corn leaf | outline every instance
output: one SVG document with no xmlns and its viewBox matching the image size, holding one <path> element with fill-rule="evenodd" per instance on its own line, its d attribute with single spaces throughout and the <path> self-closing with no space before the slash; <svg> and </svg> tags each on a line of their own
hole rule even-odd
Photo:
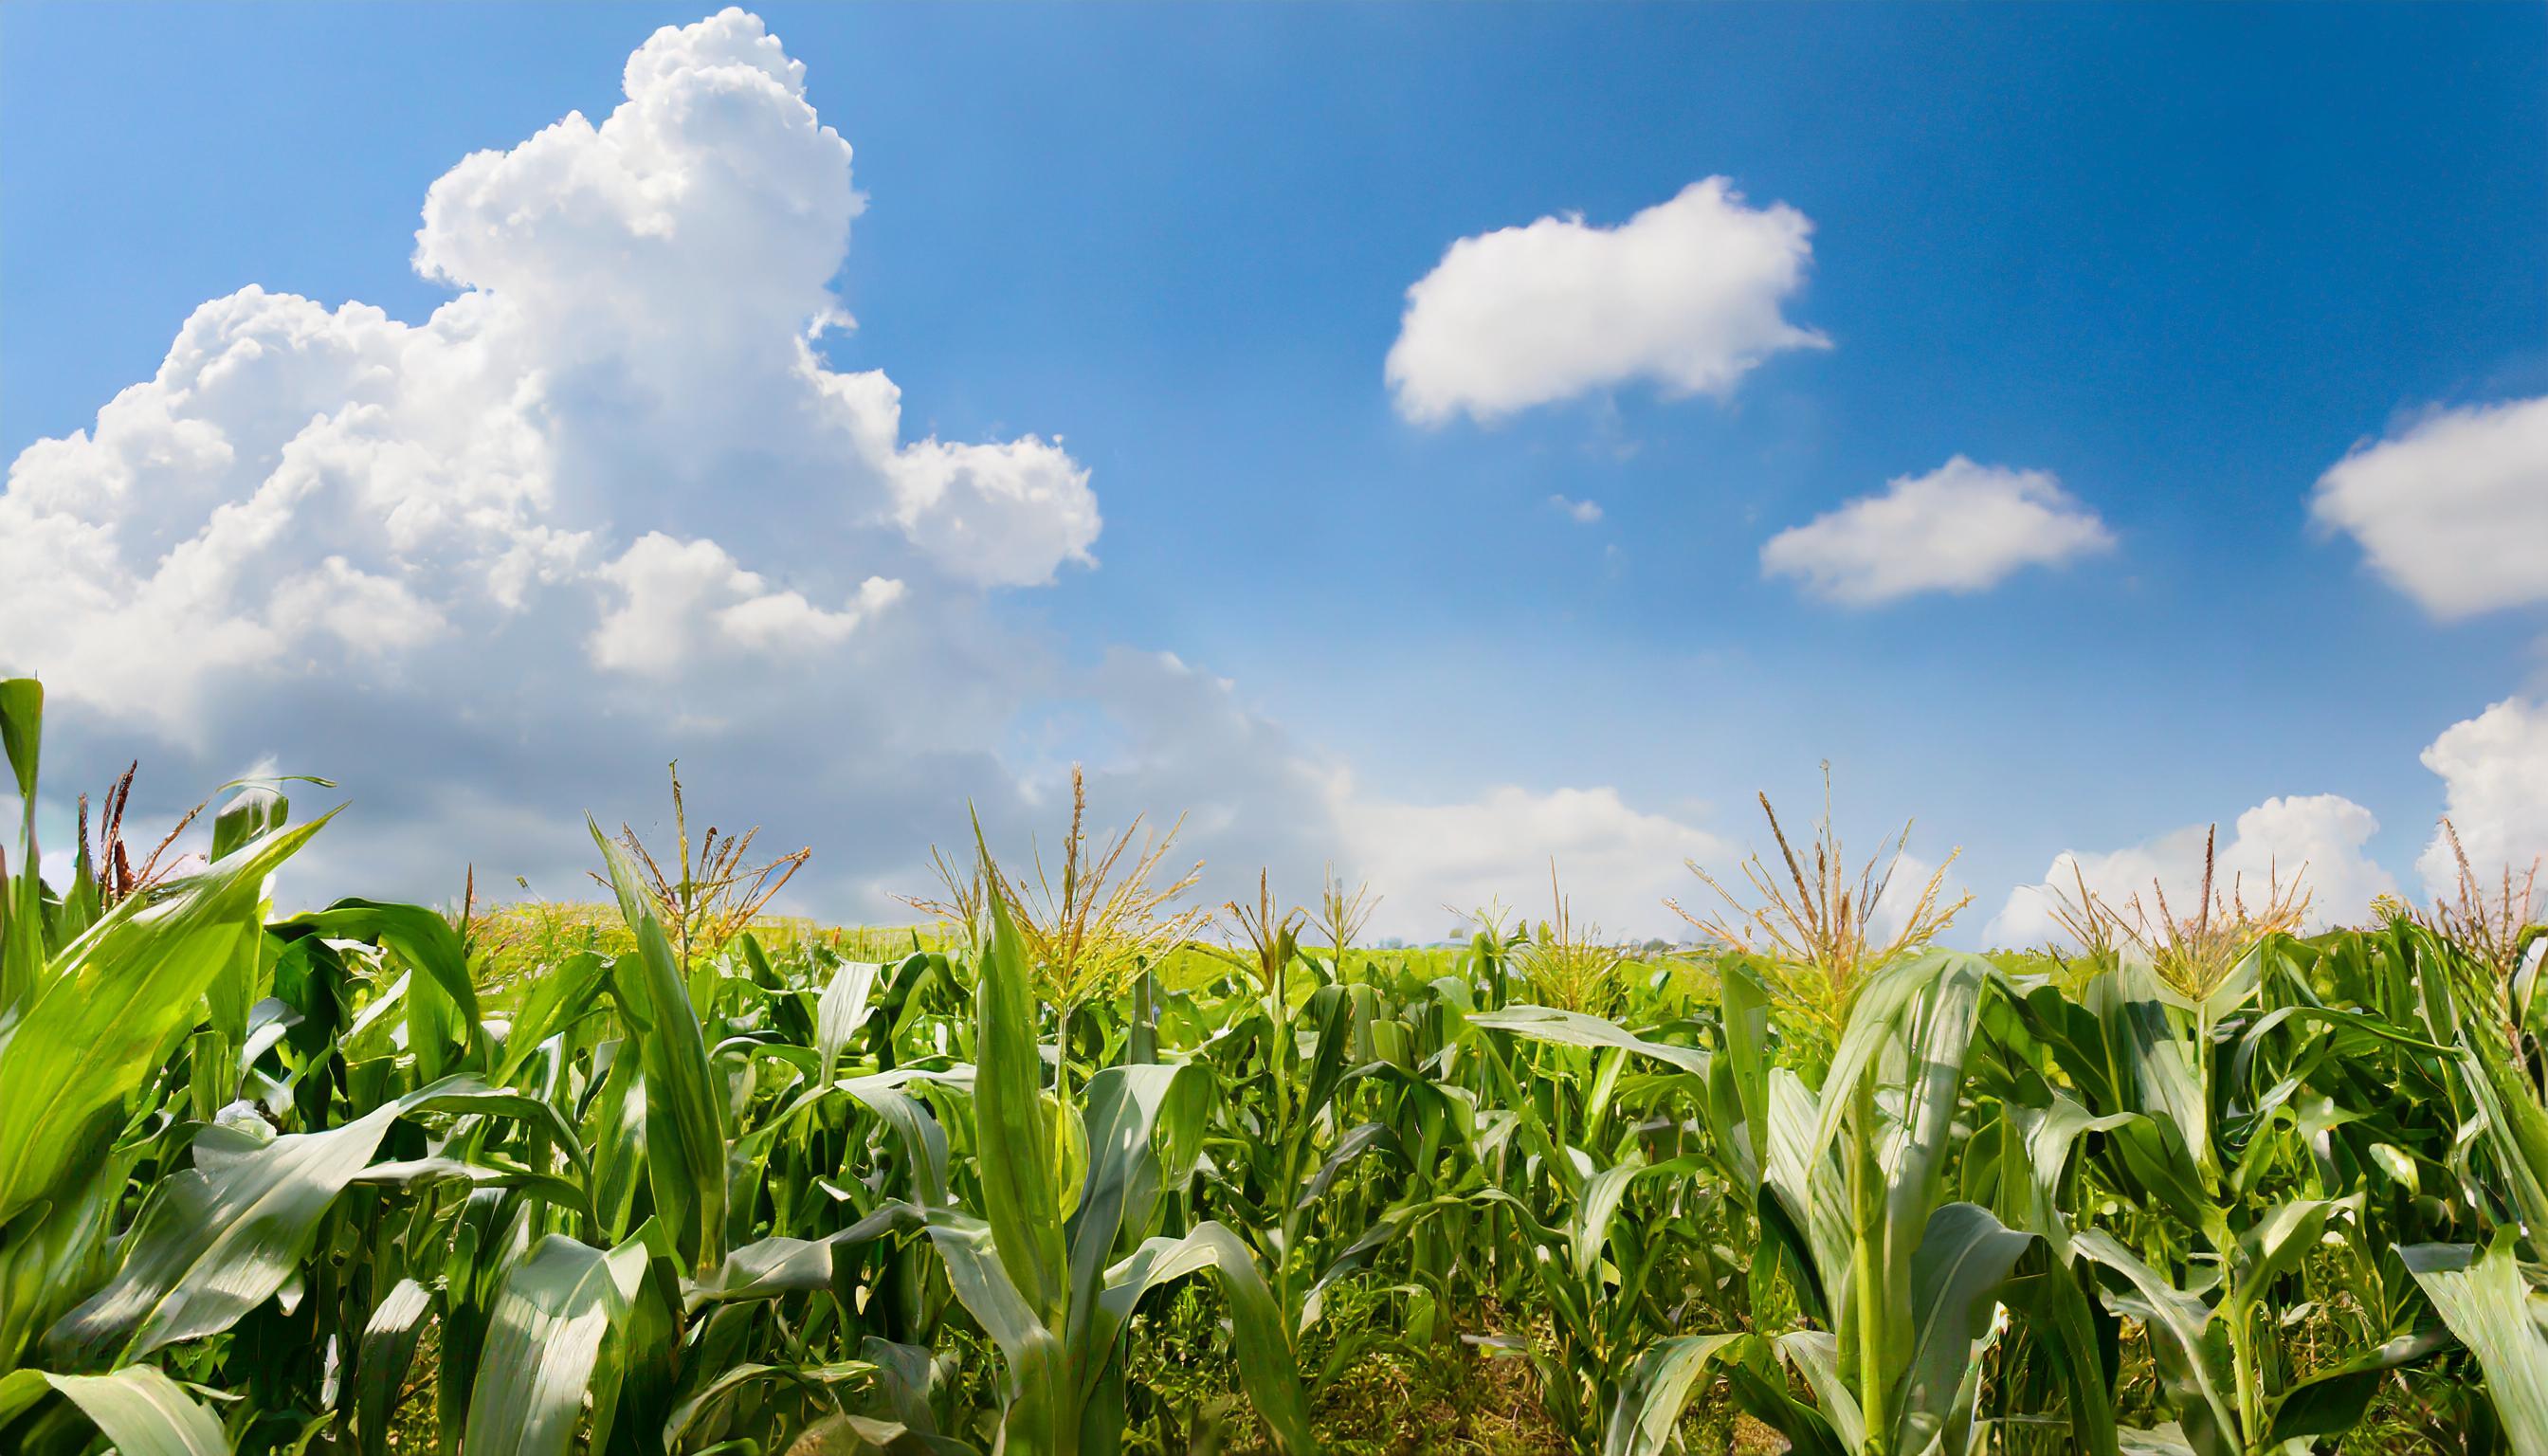
<svg viewBox="0 0 2548 1456">
<path fill-rule="evenodd" d="M 727 1233 L 727 1182 L 722 1091 L 712 1076 L 702 1034 L 670 944 L 647 901 L 640 874 L 625 848 L 589 820 L 592 837 L 603 856 L 621 911 L 637 942 L 637 951 L 612 961 L 609 983 L 642 1064 L 646 1176 L 659 1214 L 672 1232 L 677 1249 L 692 1274 L 704 1274 L 722 1261 Z"/>
<path fill-rule="evenodd" d="M 2401 1250 L 2405 1262 L 2444 1321 L 2477 1358 L 2486 1375 L 2488 1391 L 2515 1456 L 2548 1456 L 2548 1301 L 2530 1288 L 2514 1255 L 2512 1234 L 2506 1229 L 2474 1259 L 2468 1246 L 2423 1244 Z"/>
<path fill-rule="evenodd" d="M 562 1456 L 572 1446 L 584 1403 L 614 1327 L 624 1319 L 643 1254 L 642 1247 L 609 1254 L 560 1234 L 545 1235 L 510 1272 L 494 1307 L 469 1403 L 463 1448 L 471 1456 Z"/>
<path fill-rule="evenodd" d="M 228 1456 L 233 1447 L 217 1419 L 155 1366 L 134 1365 L 93 1377 L 24 1370 L 0 1380 L 0 1427 L 48 1388 L 74 1404 L 123 1456 Z"/>
</svg>

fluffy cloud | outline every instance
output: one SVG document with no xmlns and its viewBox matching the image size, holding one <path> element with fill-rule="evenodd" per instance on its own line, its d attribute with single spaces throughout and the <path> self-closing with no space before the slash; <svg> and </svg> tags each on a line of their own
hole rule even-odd
<svg viewBox="0 0 2548 1456">
<path fill-rule="evenodd" d="M 806 103 L 801 71 L 754 17 L 731 11 L 690 28 L 661 31 L 628 60 L 625 102 L 597 127 L 575 113 L 511 149 L 470 155 L 430 187 L 414 266 L 460 292 L 420 325 L 251 287 L 196 310 L 151 380 L 122 391 L 87 431 L 30 446 L 10 468 L 0 506 L 0 635 L 17 667 L 44 670 L 64 695 L 187 739 L 229 681 L 410 657 L 431 646 L 543 635 L 533 618 L 585 616 L 594 667 L 660 674 L 709 635 L 724 652 L 817 654 L 836 648 L 907 579 L 936 594 L 1046 582 L 1063 563 L 1086 561 L 1101 522 L 1085 470 L 1040 436 L 985 444 L 900 439 L 899 392 L 882 374 L 830 371 L 807 335 L 846 318 L 830 289 L 862 200 L 851 184 L 851 147 Z M 667 634 L 667 615 L 696 607 L 716 620 Z M 794 587 L 766 591 L 759 573 L 774 569 Z"/>
<path fill-rule="evenodd" d="M 2312 513 L 2322 526 L 2346 531 L 2361 544 L 2374 570 L 2435 616 L 2448 618 L 2548 599 L 2548 398 L 2430 412 L 2386 439 L 2359 445 L 2317 482 Z"/>
<path fill-rule="evenodd" d="M 2113 549 L 2114 537 L 2095 513 L 2065 493 L 2051 473 L 1979 465 L 1959 454 L 1929 475 L 1896 478 L 1879 494 L 1858 499 L 1807 523 L 1781 531 L 1762 547 L 1764 575 L 1795 577 L 1816 596 L 1852 605 L 1869 605 L 1927 592 L 1971 592 L 1988 589 L 2024 567 L 2056 565 L 2078 556 Z"/>
<path fill-rule="evenodd" d="M 2474 718 L 2452 725 L 2421 753 L 2421 763 L 2444 780 L 2447 813 L 2476 873 L 2492 888 L 2500 887 L 2499 870 L 2509 865 L 2517 875 L 2548 852 L 2548 703 L 2513 697 L 2494 704 Z M 2438 831 L 2416 864 L 2428 894 L 2448 895 L 2458 883 L 2457 861 Z"/>
<path fill-rule="evenodd" d="M 1590 500 L 1574 500 L 1559 493 L 1547 498 L 1551 506 L 1579 524 L 1595 524 L 1603 518 L 1603 510 L 1597 502 Z"/>
<path fill-rule="evenodd" d="M 1724 394 L 1763 360 L 1781 350 L 1828 347 L 1824 335 L 1786 320 L 1782 306 L 1802 285 L 1811 257 L 1809 219 L 1784 203 L 1753 209 L 1723 177 L 1710 177 L 1611 229 L 1590 226 L 1579 216 L 1554 217 L 1454 241 L 1437 267 L 1410 287 L 1400 333 L 1386 360 L 1386 377 L 1402 415 L 1420 424 L 1437 424 L 1464 410 L 1479 421 L 1643 378 L 1671 395 Z"/>
<path fill-rule="evenodd" d="M 0 671 L 40 673 L 51 695 L 45 843 L 69 841 L 69 795 L 141 758 L 136 815 L 170 821 L 203 789 L 259 758 L 339 779 L 355 801 L 287 874 L 282 895 L 453 896 L 473 864 L 480 888 L 584 897 L 593 857 L 581 813 L 665 835 L 662 764 L 679 758 L 694 816 L 764 824 L 764 846 L 818 850 L 789 892 L 798 908 L 846 918 L 907 915 L 891 896 L 927 888 L 926 849 L 966 835 L 969 807 L 1005 853 L 1059 828 L 1067 761 L 1087 759 L 1098 819 L 1189 811 L 1185 845 L 1215 865 L 1202 897 L 1220 899 L 1265 864 L 1287 895 L 1312 895 L 1323 861 L 1374 879 L 1410 935 L 1439 932 L 1439 903 L 1535 896 L 1553 851 L 1598 916 L 1626 931 L 1658 924 L 1654 893 L 1705 837 L 1597 790 L 1497 791 L 1476 805 L 1378 802 L 1221 681 L 1164 655 L 1119 647 L 1084 653 L 1011 620 L 1005 594 L 1091 559 L 1102 521 L 1086 471 L 1047 436 L 977 442 L 902 438 L 900 391 L 883 373 L 832 370 L 816 346 L 849 318 L 831 287 L 864 201 L 852 184 L 850 146 L 807 104 L 802 69 L 751 15 L 735 11 L 649 39 L 626 63 L 625 102 L 597 125 L 573 114 L 515 146 L 464 158 L 428 190 L 413 264 L 457 293 L 419 324 L 251 287 L 201 306 L 178 331 L 156 373 L 104 406 L 93 429 L 32 445 L 11 465 L 0 503 Z"/>
<path fill-rule="evenodd" d="M 848 604 L 838 611 L 817 607 L 799 592 L 768 591 L 762 576 L 742 569 L 713 541 L 681 542 L 652 531 L 593 575 L 621 591 L 621 601 L 603 615 L 590 642 L 592 661 L 598 666 L 660 677 L 672 674 L 704 653 L 739 650 L 774 654 L 808 654 L 847 639 L 864 617 L 901 597 L 902 583 L 870 576 Z"/>
<path fill-rule="evenodd" d="M 2310 920 L 2317 927 L 2360 922 L 2374 896 L 2397 889 L 2393 877 L 2364 853 L 2379 824 L 2369 810 L 2337 794 L 2274 797 L 2242 813 L 2217 846 L 2216 892 L 2228 893 L 2235 886 L 2251 905 L 2259 903 L 2276 876 L 2286 886 L 2298 875 L 2311 891 Z M 2119 909 L 2137 895 L 2155 913 L 2153 885 L 2179 913 L 2190 914 L 2199 902 L 2207 826 L 2191 825 L 2127 848 L 2105 853 L 2066 851 L 2054 858 L 2041 883 L 2016 887 L 1982 936 L 1993 947 L 2023 948 L 2066 941 L 2052 913 L 2057 896 L 2077 897 L 2079 884 Z"/>
</svg>

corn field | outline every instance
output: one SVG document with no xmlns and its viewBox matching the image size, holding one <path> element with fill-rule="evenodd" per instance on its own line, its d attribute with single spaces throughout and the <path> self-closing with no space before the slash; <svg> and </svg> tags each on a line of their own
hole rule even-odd
<svg viewBox="0 0 2548 1456">
<path fill-rule="evenodd" d="M 1705 953 L 1669 963 L 1582 943 L 1560 910 L 1544 927 L 1482 923 L 1468 947 L 1413 955 L 1353 947 L 1362 899 L 1332 884 L 1308 911 L 1233 905 L 1228 951 L 1202 957 L 1149 849 L 1082 854 L 1075 826 L 1057 875 L 950 855 L 944 934 L 863 960 L 819 939 L 694 934 L 678 880 L 595 827 L 594 848 L 625 934 L 549 937 L 500 980 L 469 916 L 356 898 L 277 916 L 268 878 L 327 823 L 293 821 L 282 785 L 244 786 L 216 809 L 206 863 L 170 873 L 87 833 L 62 888 L 36 872 L 41 689 L 0 683 L 0 732 L 25 813 L 0 901 L 0 1449 L 13 1453 L 964 1453 L 1493 1449 L 1471 1423 L 1347 1398 L 1386 1371 L 1416 1404 L 1496 1378 L 1530 1405 L 1528 1448 L 1626 1456 L 1780 1448 L 1821 1456 L 2391 1450 L 2548 1456 L 2548 1106 L 2543 1100 L 2541 931 L 2520 879 L 2369 927 L 2299 936 L 2291 902 L 2070 908 L 2084 950 L 1988 957 L 1931 948 L 1936 896 L 1890 941 L 1866 932 L 1882 866 L 1854 876 L 1827 836 L 1734 878 Z"/>
</svg>

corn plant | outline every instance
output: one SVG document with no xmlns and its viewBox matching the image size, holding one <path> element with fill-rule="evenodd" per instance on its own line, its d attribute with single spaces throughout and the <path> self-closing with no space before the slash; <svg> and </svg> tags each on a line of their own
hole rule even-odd
<svg viewBox="0 0 2548 1456">
<path fill-rule="evenodd" d="M 1107 1067 L 1088 1080 L 1079 1106 L 1046 1101 L 1030 965 L 1003 881 L 984 854 L 988 926 L 975 993 L 977 1055 L 972 1103 L 980 1188 L 977 1213 L 929 1197 L 911 1211 L 944 1262 L 957 1296 L 999 1347 L 1006 1367 L 1000 1449 L 1028 1456 L 1118 1450 L 1125 1406 L 1119 1356 L 1135 1312 L 1148 1292 L 1197 1272 L 1215 1276 L 1233 1324 L 1240 1374 L 1279 1450 L 1305 1454 L 1315 1450 L 1279 1311 L 1247 1246 L 1226 1226 L 1206 1220 L 1175 1238 L 1153 1232 L 1161 1192 L 1186 1180 L 1197 1144 L 1198 1103 L 1182 1089 L 1201 1086 L 1183 1066 L 1139 1062 Z M 1056 1150 L 1084 1146 L 1084 1165 L 1065 1169 Z M 1062 1118 L 1078 1124 L 1079 1138 L 1057 1139 L 1053 1126 Z"/>
<path fill-rule="evenodd" d="M 717 836 L 681 870 L 593 828 L 605 907 L 453 912 L 355 897 L 279 915 L 265 886 L 328 821 L 295 816 L 298 779 L 232 784 L 150 854 L 130 847 L 132 770 L 88 816 L 58 886 L 37 873 L 43 690 L 0 682 L 0 737 L 21 810 L 0 860 L 0 1450 L 51 1456 L 120 1452 L 629 1456 L 1109 1453 L 1255 1442 L 1290 1455 L 1380 1437 L 1348 1394 L 1381 1369 L 1429 1411 L 1510 1364 L 1545 1446 L 1715 1456 L 1738 1409 L 1812 1456 L 2022 1456 L 2070 1451 L 2253 1456 L 2372 1450 L 2388 1431 L 2466 1456 L 2548 1454 L 2548 1011 L 2533 880 L 2509 871 L 2420 914 L 2388 902 L 2371 926 L 2302 935 L 2298 881 L 2116 908 L 2076 884 L 2061 954 L 1981 956 L 1934 948 L 1950 897 L 1844 858 L 1830 823 L 1748 866 L 1697 946 L 1661 960 L 1604 945 L 1564 911 L 1512 928 L 1490 912 L 1461 946 L 1383 952 L 1354 944 L 1372 899 L 1330 876 L 1314 912 L 1235 904 L 1228 955 L 1202 945 L 1160 839 L 1081 844 L 1082 792 L 1056 879 L 1006 874 L 979 844 L 916 932 L 810 933 L 754 918 L 740 836 Z"/>
</svg>

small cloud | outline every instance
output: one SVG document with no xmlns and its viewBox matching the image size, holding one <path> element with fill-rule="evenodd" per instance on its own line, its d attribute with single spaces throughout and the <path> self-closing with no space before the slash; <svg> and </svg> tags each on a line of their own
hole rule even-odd
<svg viewBox="0 0 2548 1456">
<path fill-rule="evenodd" d="M 1926 476 L 1896 478 L 1879 494 L 1859 498 L 1811 521 L 1775 534 L 1760 552 L 1765 576 L 1796 576 L 1815 596 L 1851 605 L 1872 605 L 1927 592 L 1965 593 L 1986 590 L 2027 566 L 2048 566 L 2113 548 L 2116 540 L 2095 512 L 2064 492 L 2052 473 L 1984 466 L 1958 455 Z"/>
<path fill-rule="evenodd" d="M 1464 411 L 1479 422 L 1639 379 L 1652 381 L 1669 396 L 1729 393 L 1743 376 L 1777 351 L 1830 346 L 1823 334 L 1788 321 L 1782 306 L 1802 285 L 1811 257 L 1811 221 L 1789 205 L 1751 208 L 1725 177 L 1710 177 L 1614 228 L 1590 227 L 1580 216 L 1550 217 L 1455 241 L 1435 268 L 1410 288 L 1401 333 L 1386 359 L 1386 377 L 1403 417 L 1435 426 Z"/>
<path fill-rule="evenodd" d="M 1577 500 L 1560 494 L 1553 494 L 1547 498 L 1550 504 L 1575 522 L 1588 525 L 1599 522 L 1603 517 L 1603 511 L 1598 503 L 1590 500 Z"/>
<path fill-rule="evenodd" d="M 2319 479 L 2311 506 L 2316 522 L 2353 535 L 2377 572 L 2435 617 L 2452 618 L 2548 599 L 2548 555 L 2537 544 L 2548 537 L 2548 397 L 2431 412 L 2384 440 L 2359 445 Z"/>
</svg>

